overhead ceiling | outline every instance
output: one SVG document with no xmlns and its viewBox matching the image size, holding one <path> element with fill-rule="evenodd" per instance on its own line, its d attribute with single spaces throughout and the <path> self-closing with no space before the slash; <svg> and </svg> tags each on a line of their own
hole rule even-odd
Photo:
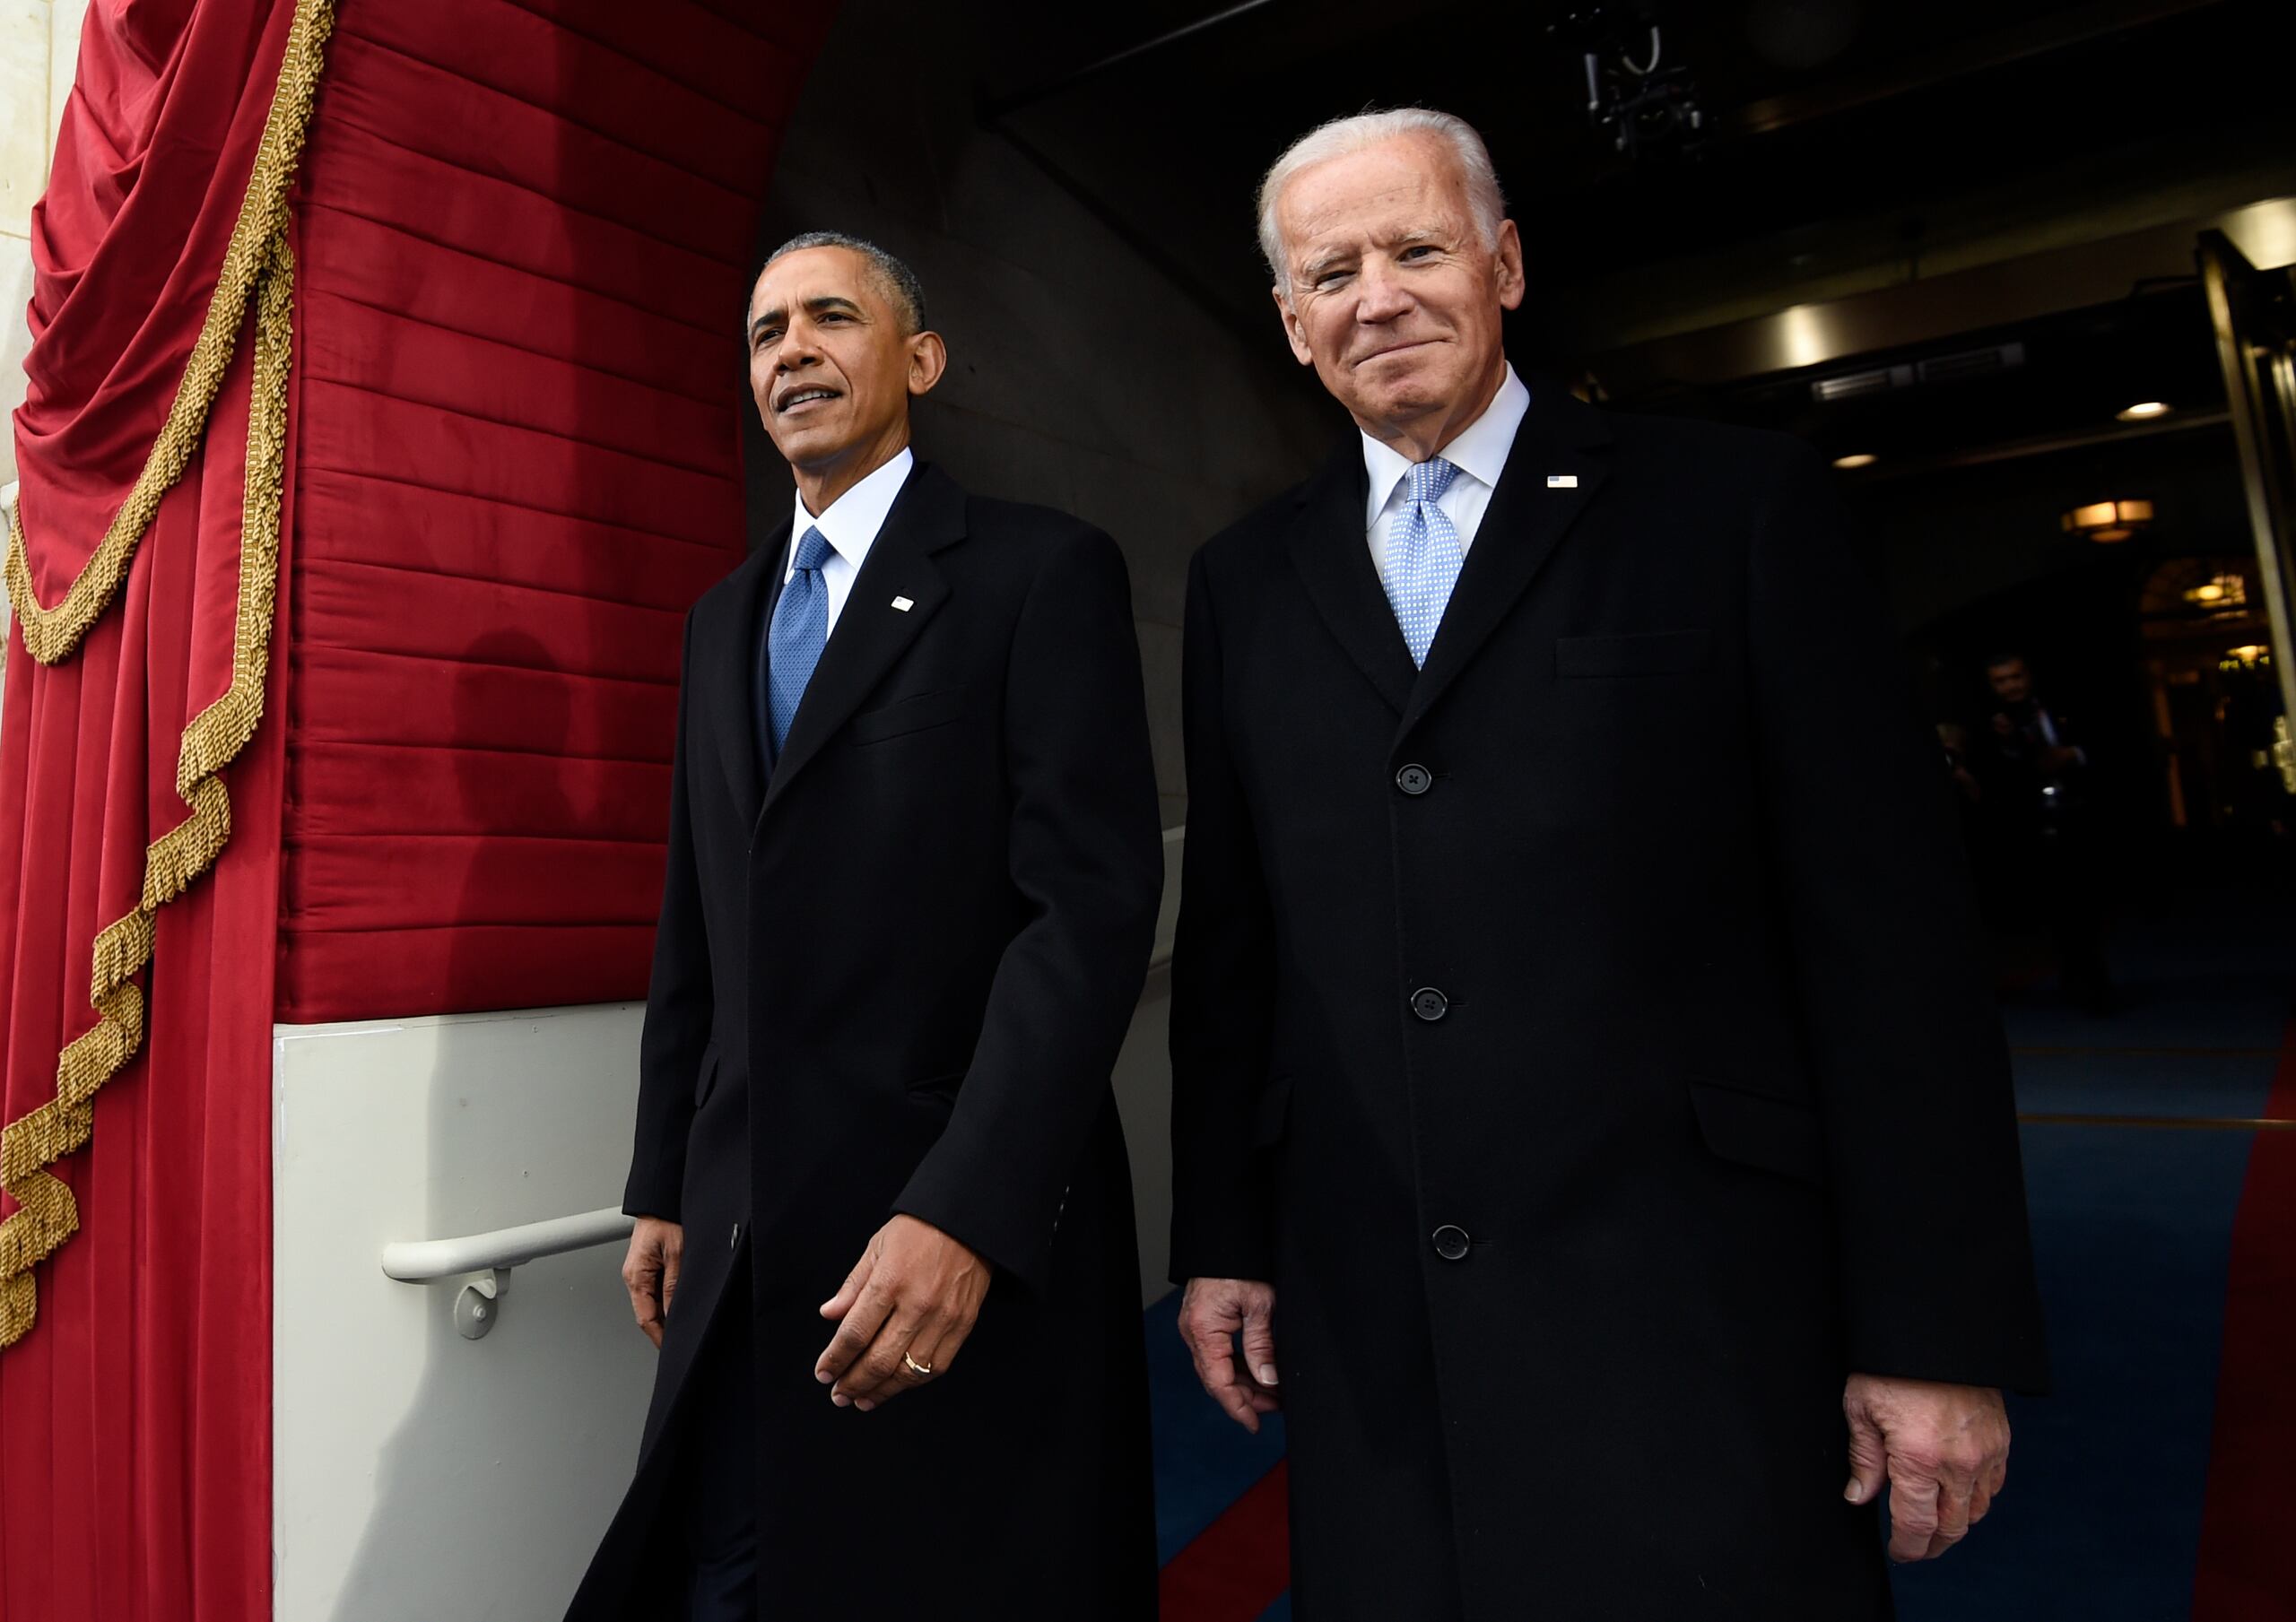
<svg viewBox="0 0 2296 1622">
<path fill-rule="evenodd" d="M 1563 364 L 1800 303 L 1935 283 L 1943 273 L 2182 224 L 2296 188 L 2296 100 L 2269 70 L 2290 31 L 2286 0 L 1652 0 L 1666 66 L 1686 69 L 1705 118 L 1699 150 L 1627 159 L 1587 120 L 1580 56 L 1548 32 L 1573 7 L 1486 0 L 1372 4 L 1357 0 L 1151 0 L 1115 9 L 1025 0 L 998 11 L 974 72 L 986 126 L 1021 144 L 1198 299 L 1257 337 L 1272 337 L 1265 275 L 1254 253 L 1251 202 L 1258 174 L 1289 139 L 1323 119 L 1367 106 L 1420 101 L 1461 113 L 1488 138 L 1533 257 L 1533 308 L 1510 334 L 1510 349 Z M 1840 410 L 1820 409 L 1803 370 L 1672 388 L 1653 368 L 1617 367 L 1648 401 L 1788 426 L 1830 443 L 1896 435 L 1933 460 L 2049 441 L 2142 396 L 2179 395 L 2186 424 L 2219 408 L 2205 320 L 2189 287 L 2124 284 L 2109 265 L 2066 307 L 2008 320 L 1975 295 L 1935 341 L 1881 354 L 1884 362 L 2022 342 L 2025 364 L 1952 389 L 1901 390 Z"/>
<path fill-rule="evenodd" d="M 976 82 L 990 123 L 1037 148 L 1144 243 L 1187 266 L 1202 295 L 1260 318 L 1265 282 L 1251 253 L 1250 202 L 1257 175 L 1288 139 L 1322 119 L 1370 105 L 1420 101 L 1457 110 L 1483 130 L 1508 185 L 1543 288 L 1563 301 L 1623 273 L 1699 261 L 1793 280 L 1834 261 L 1890 262 L 1918 276 L 1924 257 L 2033 206 L 2019 182 L 2043 184 L 2050 213 L 2087 207 L 2106 229 L 2132 189 L 2255 169 L 2296 176 L 2296 100 L 2254 67 L 2288 27 L 2282 0 L 1655 0 L 1665 66 L 1687 70 L 1706 115 L 1707 139 L 1698 154 L 1626 160 L 1587 122 L 1579 56 L 1548 34 L 1568 6 L 1472 0 L 1372 5 L 1355 0 L 1273 0 L 1222 9 L 1210 0 L 1154 0 L 1115 9 L 1025 1 L 991 13 Z"/>
</svg>

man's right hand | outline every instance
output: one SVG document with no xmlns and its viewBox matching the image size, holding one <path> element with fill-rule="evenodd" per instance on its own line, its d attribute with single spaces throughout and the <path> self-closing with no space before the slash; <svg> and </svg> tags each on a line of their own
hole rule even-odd
<svg viewBox="0 0 2296 1622">
<path fill-rule="evenodd" d="M 665 1319 L 678 1281 L 683 1249 L 682 1225 L 648 1217 L 639 1217 L 622 1271 L 639 1327 L 658 1350 L 662 1343 Z"/>
<path fill-rule="evenodd" d="M 1275 1293 L 1273 1286 L 1263 1281 L 1196 1277 L 1187 1281 L 1178 1317 L 1178 1329 L 1205 1390 L 1239 1424 L 1257 1435 L 1260 1417 L 1281 1407 L 1273 1328 Z M 1242 1368 L 1238 1367 L 1234 1341 L 1239 1331 L 1242 1337 Z"/>
</svg>

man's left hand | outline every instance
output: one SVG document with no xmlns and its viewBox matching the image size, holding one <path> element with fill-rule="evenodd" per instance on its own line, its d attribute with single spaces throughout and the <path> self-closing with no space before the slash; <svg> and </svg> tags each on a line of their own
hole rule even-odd
<svg viewBox="0 0 2296 1622">
<path fill-rule="evenodd" d="M 2005 1484 L 2011 1433 L 2001 1393 L 1996 1389 L 1852 1374 L 1844 1391 L 1844 1409 L 1849 1427 L 1852 1476 L 1844 1496 L 1860 1505 L 1875 1501 L 1886 1479 L 1891 1490 L 1889 1556 L 1900 1563 L 1937 1557 L 1953 1546 L 1986 1514 Z"/>
<path fill-rule="evenodd" d="M 978 1253 L 931 1225 L 909 1216 L 896 1216 L 878 1231 L 837 1293 L 819 1309 L 824 1318 L 840 1324 L 816 1366 L 816 1379 L 831 1386 L 831 1402 L 868 1411 L 905 1390 L 939 1377 L 947 1371 L 975 1323 L 990 1280 L 990 1269 Z"/>
</svg>

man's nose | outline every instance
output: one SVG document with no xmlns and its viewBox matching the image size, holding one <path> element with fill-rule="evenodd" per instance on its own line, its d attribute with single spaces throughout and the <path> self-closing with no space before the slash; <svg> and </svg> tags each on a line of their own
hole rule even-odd
<svg viewBox="0 0 2296 1622">
<path fill-rule="evenodd" d="M 1391 268 L 1371 263 L 1362 268 L 1358 276 L 1358 320 L 1367 323 L 1383 323 L 1392 320 L 1411 308 L 1411 300 L 1399 278 Z"/>
</svg>

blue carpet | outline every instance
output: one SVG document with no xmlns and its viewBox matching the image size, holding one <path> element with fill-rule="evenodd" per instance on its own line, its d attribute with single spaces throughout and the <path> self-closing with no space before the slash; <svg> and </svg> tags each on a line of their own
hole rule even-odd
<svg viewBox="0 0 2296 1622">
<path fill-rule="evenodd" d="M 2014 1063 L 2016 1099 L 2021 1113 L 2255 1119 L 2266 1109 L 2276 1059 L 2256 1053 L 2192 1051 L 2158 1054 L 2100 1052 L 2081 1054 L 2020 1054 Z"/>
<path fill-rule="evenodd" d="M 1977 1531 L 1946 1558 L 1893 1571 L 1902 1622 L 1976 1622 L 2058 1617 L 2092 1622 L 2161 1622 L 2188 1614 L 2208 1456 L 2229 1239 L 2251 1133 L 2064 1126 L 2027 1126 L 2023 1138 L 2033 1236 L 2053 1357 L 2054 1393 L 2038 1401 L 2012 1398 L 2013 1450 L 2008 1490 Z"/>
</svg>

